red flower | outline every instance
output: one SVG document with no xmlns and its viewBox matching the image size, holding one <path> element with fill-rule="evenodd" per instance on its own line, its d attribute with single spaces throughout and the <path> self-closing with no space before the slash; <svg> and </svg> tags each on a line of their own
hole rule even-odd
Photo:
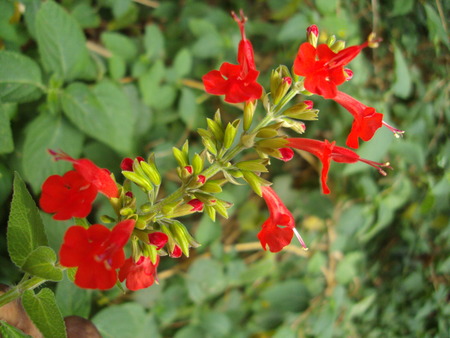
<svg viewBox="0 0 450 338">
<path fill-rule="evenodd" d="M 150 244 L 155 245 L 158 251 L 159 250 L 168 242 L 168 237 L 165 233 L 161 232 L 153 232 L 148 235 L 149 240 Z"/>
<path fill-rule="evenodd" d="M 278 149 L 281 155 L 281 156 L 279 159 L 285 162 L 286 162 L 290 161 L 293 157 L 294 156 L 294 152 L 289 148 L 280 148 Z"/>
<path fill-rule="evenodd" d="M 220 70 L 213 70 L 202 77 L 206 92 L 215 95 L 225 95 L 225 101 L 231 103 L 236 103 L 252 101 L 260 98 L 262 94 L 262 86 L 256 82 L 260 72 L 256 70 L 254 59 L 254 54 L 252 45 L 250 41 L 246 39 L 245 32 L 245 26 L 246 18 L 241 10 L 240 18 L 232 11 L 233 19 L 238 23 L 241 33 L 242 38 L 239 44 L 238 51 L 238 65 L 231 64 L 226 62 L 221 65 Z"/>
<path fill-rule="evenodd" d="M 292 215 L 272 188 L 263 186 L 262 188 L 262 195 L 265 200 L 269 210 L 270 216 L 262 225 L 262 230 L 258 233 L 258 237 L 264 250 L 267 250 L 268 245 L 270 252 L 278 252 L 280 251 L 291 242 L 294 232 L 302 245 L 306 250 L 306 246 L 303 240 L 295 228 L 295 221 Z"/>
<path fill-rule="evenodd" d="M 354 119 L 350 133 L 347 138 L 346 145 L 355 149 L 359 147 L 358 138 L 360 138 L 365 141 L 369 141 L 373 136 L 378 128 L 382 127 L 383 121 L 383 114 L 376 112 L 374 108 L 366 106 L 352 97 L 342 92 L 338 91 L 336 96 L 332 99 L 334 100 L 345 108 L 353 115 Z"/>
<path fill-rule="evenodd" d="M 333 52 L 327 44 L 321 44 L 316 48 L 308 42 L 301 44 L 294 62 L 294 73 L 305 77 L 304 84 L 305 88 L 311 92 L 322 96 L 327 99 L 336 97 L 337 91 L 337 86 L 341 84 L 348 79 L 348 75 L 344 67 L 359 54 L 362 49 L 368 46 L 368 42 L 359 45 L 346 48 L 337 53 Z"/>
<path fill-rule="evenodd" d="M 78 267 L 75 277 L 75 284 L 82 288 L 97 289 L 108 289 L 113 287 L 117 280 L 117 274 L 116 269 L 122 266 L 125 260 L 125 257 L 123 248 L 129 239 L 135 224 L 135 220 L 126 220 L 119 223 L 111 230 L 100 224 L 94 224 L 87 229 L 81 226 L 73 226 L 68 229 L 64 237 L 64 241 L 60 250 L 60 264 L 67 267 Z"/>
<path fill-rule="evenodd" d="M 170 255 L 170 257 L 174 258 L 178 258 L 182 256 L 182 252 L 181 248 L 177 245 L 175 245 L 173 250 L 172 253 L 168 254 Z"/>
<path fill-rule="evenodd" d="M 42 187 L 42 194 L 39 202 L 42 209 L 48 213 L 55 213 L 52 219 L 59 220 L 67 220 L 73 217 L 85 218 L 90 213 L 93 201 L 95 200 L 97 193 L 96 187 L 86 180 L 76 171 L 67 171 L 63 176 L 53 175 L 47 178 Z"/>
<path fill-rule="evenodd" d="M 188 204 L 192 206 L 191 212 L 192 211 L 201 211 L 203 208 L 204 204 L 198 199 L 193 199 L 186 203 Z"/>
<path fill-rule="evenodd" d="M 105 169 L 97 167 L 93 162 L 87 159 L 74 159 L 67 154 L 63 152 L 58 153 L 52 150 L 49 150 L 50 154 L 54 157 L 55 160 L 63 160 L 68 161 L 73 163 L 74 169 L 82 175 L 84 179 L 94 185 L 97 189 L 105 195 L 110 198 L 118 197 L 118 189 L 115 182 L 111 177 L 109 171 Z"/>
<path fill-rule="evenodd" d="M 319 158 L 323 166 L 321 176 L 322 190 L 324 194 L 329 194 L 330 190 L 326 183 L 331 160 L 336 162 L 347 163 L 364 162 L 376 168 L 384 177 L 387 173 L 381 168 L 384 167 L 391 168 L 389 163 L 379 163 L 361 158 L 358 154 L 351 150 L 339 146 L 335 146 L 335 142 L 312 140 L 314 139 L 296 138 L 288 138 L 288 146 L 309 152 Z"/>
<path fill-rule="evenodd" d="M 133 171 L 133 166 L 134 160 L 131 158 L 125 158 L 121 161 L 120 168 L 124 171 Z M 145 161 L 143 157 L 139 156 L 135 158 L 140 162 Z"/>
<path fill-rule="evenodd" d="M 152 285 L 157 279 L 157 267 L 159 263 L 160 259 L 157 254 L 155 263 L 154 265 L 149 257 L 141 256 L 137 262 L 134 262 L 133 258 L 128 258 L 120 269 L 119 274 L 119 279 L 122 283 L 126 278 L 126 285 L 128 289 L 134 291 L 146 288 Z"/>
</svg>

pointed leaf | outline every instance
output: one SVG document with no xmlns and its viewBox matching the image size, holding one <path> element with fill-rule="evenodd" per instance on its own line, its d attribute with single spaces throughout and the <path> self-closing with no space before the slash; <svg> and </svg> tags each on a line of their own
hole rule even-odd
<svg viewBox="0 0 450 338">
<path fill-rule="evenodd" d="M 0 320 L 0 336 L 6 337 L 9 338 L 29 338 L 30 336 L 24 333 L 24 332 L 9 324 L 6 321 Z"/>
<path fill-rule="evenodd" d="M 133 128 L 136 115 L 131 113 L 132 109 L 127 97 L 121 87 L 109 81 L 103 81 L 91 87 L 81 83 L 74 83 L 69 86 L 64 93 L 62 99 L 63 110 L 70 120 L 81 130 L 90 136 L 108 145 L 119 153 L 125 154 L 130 153 L 133 141 Z"/>
<path fill-rule="evenodd" d="M 29 317 L 42 333 L 44 337 L 66 337 L 65 325 L 60 311 L 57 306 L 53 292 L 47 288 L 43 288 L 38 294 L 34 294 L 34 291 L 30 290 L 26 290 L 23 294 L 22 299 L 22 303 Z"/>
<path fill-rule="evenodd" d="M 3 67 L 0 67 L 0 99 L 5 102 L 16 102 L 20 103 L 33 101 L 37 99 L 42 95 L 45 88 L 41 81 L 41 70 L 35 61 L 21 54 L 9 51 L 0 51 L 0 63 Z"/>
<path fill-rule="evenodd" d="M 48 115 L 40 115 L 27 126 L 23 152 L 22 164 L 25 177 L 30 183 L 35 192 L 39 192 L 41 186 L 47 177 L 53 174 L 62 174 L 71 168 L 71 164 L 64 161 L 52 162 L 51 156 L 47 152 L 48 149 L 61 149 L 74 157 L 78 157 L 81 151 L 84 138 L 82 134 L 70 124 L 66 119 L 61 116 L 56 117 Z"/>
<path fill-rule="evenodd" d="M 17 266 L 21 267 L 30 253 L 40 246 L 47 246 L 47 240 L 43 224 L 39 215 L 39 211 L 36 205 L 19 174 L 15 172 L 14 182 L 13 186 L 14 190 L 10 213 L 8 222 L 7 239 L 8 251 L 11 259 Z"/>
<path fill-rule="evenodd" d="M 61 78 L 65 80 L 75 79 L 80 76 L 86 66 L 89 62 L 89 55 L 86 46 L 86 39 L 78 23 L 68 12 L 55 2 L 49 1 L 42 4 L 36 15 L 35 25 L 37 41 L 43 64 L 48 71 L 56 74 Z"/>
<path fill-rule="evenodd" d="M 0 154 L 4 154 L 12 152 L 14 149 L 14 144 L 12 136 L 12 133 L 9 116 L 0 104 Z"/>
<path fill-rule="evenodd" d="M 60 281 L 63 276 L 62 270 L 54 266 L 57 258 L 55 252 L 49 247 L 42 246 L 35 249 L 27 258 L 22 266 L 22 270 L 32 275 L 40 277 L 49 280 L 56 281 Z"/>
</svg>

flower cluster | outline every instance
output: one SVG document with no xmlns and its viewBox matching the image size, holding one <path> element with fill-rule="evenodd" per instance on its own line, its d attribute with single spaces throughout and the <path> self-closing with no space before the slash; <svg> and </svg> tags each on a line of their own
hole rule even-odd
<svg viewBox="0 0 450 338">
<path fill-rule="evenodd" d="M 156 166 L 154 153 L 147 157 L 124 158 L 120 166 L 124 180 L 123 184 L 118 183 L 110 172 L 97 166 L 88 159 L 75 159 L 62 152 L 49 151 L 55 160 L 72 162 L 74 168 L 62 176 L 52 175 L 43 183 L 40 205 L 45 212 L 51 213 L 56 220 L 74 219 L 75 224 L 67 230 L 60 251 L 60 265 L 76 269 L 74 284 L 83 288 L 108 289 L 123 281 L 129 290 L 137 290 L 148 287 L 157 281 L 157 269 L 162 256 L 174 258 L 189 257 L 190 249 L 199 245 L 178 218 L 196 213 L 205 213 L 214 221 L 217 213 L 228 218 L 227 210 L 232 204 L 217 197 L 225 183 L 238 184 L 246 183 L 266 202 L 269 214 L 257 236 L 264 250 L 278 252 L 291 243 L 294 234 L 303 248 L 308 248 L 295 227 L 295 219 L 262 174 L 267 172 L 271 157 L 287 162 L 294 157 L 294 149 L 309 152 L 322 162 L 321 182 L 323 194 L 330 194 L 327 180 L 331 162 L 350 163 L 362 162 L 376 168 L 383 175 L 387 175 L 383 168 L 390 168 L 389 163 L 377 163 L 360 157 L 355 151 L 339 146 L 334 142 L 287 136 L 283 128 L 302 135 L 306 128 L 304 121 L 317 120 L 318 112 L 311 100 L 301 100 L 292 104 L 293 98 L 300 94 L 308 96 L 315 94 L 335 101 L 351 113 L 354 119 L 347 141 L 347 147 L 358 148 L 360 139 L 368 142 L 383 124 L 398 135 L 403 132 L 385 124 L 382 114 L 340 91 L 338 87 L 353 76 L 353 72 L 344 67 L 366 47 L 376 47 L 379 41 L 372 36 L 363 44 L 345 48 L 344 43 L 331 38 L 327 43 L 317 45 L 320 31 L 313 25 L 307 29 L 307 41 L 301 45 L 293 63 L 293 74 L 283 64 L 272 71 L 269 93 L 263 95 L 263 88 L 257 81 L 259 74 L 255 64 L 253 47 L 245 33 L 246 18 L 241 10 L 239 17 L 233 12 L 232 17 L 239 27 L 241 36 L 237 56 L 237 64 L 223 63 L 218 70 L 213 70 L 202 77 L 206 92 L 215 95 L 223 95 L 226 103 L 244 103 L 243 118 L 224 124 L 220 111 L 207 120 L 207 129 L 197 129 L 205 149 L 200 153 L 190 154 L 188 140 L 180 149 L 173 147 L 173 155 L 178 164 L 176 169 L 181 186 L 168 196 L 160 197 L 161 175 Z M 98 192 L 107 197 L 115 212 L 115 216 L 102 216 L 100 220 L 113 225 L 90 224 L 86 218 L 90 215 Z M 256 122 L 255 114 L 259 98 L 263 101 L 266 114 Z M 148 200 L 139 205 L 133 188 L 143 191 Z M 242 151 L 254 151 L 251 159 L 236 158 Z M 126 257 L 124 247 L 130 245 L 130 256 Z"/>
</svg>

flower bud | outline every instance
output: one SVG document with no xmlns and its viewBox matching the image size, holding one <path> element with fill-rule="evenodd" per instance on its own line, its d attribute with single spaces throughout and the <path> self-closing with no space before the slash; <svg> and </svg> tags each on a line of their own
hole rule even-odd
<svg viewBox="0 0 450 338">
<path fill-rule="evenodd" d="M 316 25 L 312 25 L 308 27 L 306 31 L 307 31 L 307 39 L 309 43 L 315 47 L 317 46 L 317 43 L 319 34 L 319 30 L 317 26 Z"/>
<path fill-rule="evenodd" d="M 217 141 L 222 142 L 222 141 L 224 137 L 224 133 L 222 129 L 216 121 L 208 118 L 207 121 L 208 128 L 213 135 L 214 139 Z"/>
<path fill-rule="evenodd" d="M 275 105 L 279 103 L 284 97 L 289 90 L 291 86 L 292 82 L 292 79 L 289 77 L 283 77 L 281 80 L 280 84 L 273 95 L 273 101 Z"/>
<path fill-rule="evenodd" d="M 254 114 L 256 107 L 256 103 L 250 102 L 246 102 L 244 106 L 243 119 L 243 127 L 244 131 L 246 131 L 250 129 L 253 119 Z"/>
<path fill-rule="evenodd" d="M 223 143 L 223 147 L 226 149 L 230 148 L 233 143 L 237 133 L 237 129 L 240 123 L 239 119 L 232 122 L 233 123 L 228 123 L 227 128 L 226 126 L 225 133 Z"/>
<path fill-rule="evenodd" d="M 204 166 L 204 162 L 203 157 L 196 153 L 193 158 L 192 163 L 193 173 L 195 174 L 199 174 L 203 169 Z"/>
<path fill-rule="evenodd" d="M 337 53 L 344 49 L 346 44 L 345 41 L 339 40 L 338 40 L 334 42 L 332 46 L 330 46 L 330 48 L 333 52 Z"/>
</svg>

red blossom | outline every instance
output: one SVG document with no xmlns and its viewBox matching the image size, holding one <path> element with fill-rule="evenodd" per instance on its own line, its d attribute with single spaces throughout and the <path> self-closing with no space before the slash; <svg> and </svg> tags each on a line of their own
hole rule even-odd
<svg viewBox="0 0 450 338">
<path fill-rule="evenodd" d="M 206 177 L 203 175 L 198 175 L 197 182 L 202 183 L 200 184 L 204 184 L 206 181 Z"/>
<path fill-rule="evenodd" d="M 84 179 L 94 185 L 97 189 L 105 195 L 110 198 L 114 198 L 118 197 L 118 189 L 108 170 L 101 168 L 97 167 L 93 162 L 87 159 L 74 159 L 67 154 L 63 152 L 56 152 L 52 150 L 49 150 L 50 154 L 54 157 L 55 160 L 64 160 L 73 163 L 74 169 L 82 175 Z"/>
<path fill-rule="evenodd" d="M 182 253 L 182 252 L 181 248 L 177 245 L 175 245 L 173 251 L 168 255 L 173 258 L 177 258 L 181 257 Z"/>
<path fill-rule="evenodd" d="M 305 77 L 304 84 L 305 88 L 311 92 L 322 96 L 327 99 L 334 98 L 337 94 L 337 86 L 345 82 L 349 78 L 344 67 L 359 54 L 362 49 L 368 46 L 368 41 L 360 45 L 345 48 L 337 53 L 333 52 L 327 44 L 321 44 L 316 48 L 308 42 L 301 44 L 294 62 L 294 73 Z"/>
<path fill-rule="evenodd" d="M 370 165 L 371 166 L 376 168 L 384 177 L 387 173 L 381 168 L 386 167 L 392 169 L 388 163 L 379 163 L 362 158 L 352 150 L 338 146 L 335 146 L 335 142 L 312 140 L 314 139 L 296 138 L 288 138 L 288 146 L 309 152 L 319 158 L 322 163 L 321 181 L 322 185 L 322 190 L 324 194 L 329 194 L 330 190 L 326 184 L 331 160 L 342 163 L 354 163 L 359 161 Z"/>
<path fill-rule="evenodd" d="M 75 277 L 75 284 L 82 288 L 106 290 L 113 287 L 117 280 L 117 274 L 116 270 L 122 266 L 125 260 L 125 257 L 123 248 L 128 241 L 134 228 L 135 220 L 126 220 L 119 223 L 111 230 L 104 226 L 99 224 L 94 224 L 87 229 L 81 226 L 73 226 L 68 229 L 64 237 L 64 241 L 60 250 L 60 264 L 66 267 L 78 267 Z"/>
<path fill-rule="evenodd" d="M 122 283 L 126 278 L 126 285 L 128 289 L 134 291 L 146 288 L 152 285 L 157 279 L 157 267 L 161 258 L 157 255 L 155 264 L 154 265 L 149 257 L 141 256 L 137 262 L 134 262 L 133 258 L 128 258 L 120 269 L 119 274 L 119 279 Z"/>
<path fill-rule="evenodd" d="M 237 57 L 238 65 L 231 64 L 226 62 L 222 64 L 219 70 L 214 70 L 204 75 L 202 79 L 205 87 L 206 92 L 215 95 L 225 95 L 225 101 L 231 103 L 236 103 L 253 101 L 260 98 L 263 91 L 261 85 L 256 82 L 260 72 L 256 70 L 254 59 L 254 54 L 252 45 L 250 41 L 246 39 L 245 32 L 245 25 L 246 19 L 242 10 L 239 17 L 232 11 L 233 19 L 238 23 L 241 33 L 241 40 L 239 44 Z"/>
<path fill-rule="evenodd" d="M 294 156 L 294 152 L 289 148 L 280 148 L 278 149 L 281 154 L 281 157 L 279 159 L 285 162 L 286 162 L 290 161 L 293 157 Z"/>
<path fill-rule="evenodd" d="M 358 138 L 360 138 L 365 141 L 369 141 L 375 133 L 383 124 L 383 114 L 376 112 L 374 108 L 366 106 L 352 97 L 342 92 L 338 91 L 336 96 L 332 99 L 334 100 L 345 108 L 353 115 L 354 119 L 350 133 L 347 138 L 346 145 L 355 149 L 359 147 Z"/>
<path fill-rule="evenodd" d="M 263 186 L 262 188 L 262 195 L 268 207 L 270 216 L 263 224 L 261 230 L 258 234 L 258 237 L 264 250 L 267 250 L 268 245 L 270 252 L 278 252 L 280 251 L 291 242 L 294 232 L 302 245 L 306 250 L 306 246 L 303 240 L 295 228 L 295 221 L 290 211 L 286 207 L 272 188 Z"/>
<path fill-rule="evenodd" d="M 59 220 L 67 220 L 73 217 L 84 218 L 90 213 L 92 206 L 97 194 L 97 188 L 83 178 L 81 174 L 73 170 L 66 172 L 63 176 L 53 175 L 47 178 L 42 187 L 42 194 L 39 202 L 41 209 L 48 213 L 55 213 L 52 219 Z"/>
<path fill-rule="evenodd" d="M 168 237 L 165 233 L 161 232 L 153 232 L 148 235 L 149 240 L 150 244 L 155 245 L 158 251 L 159 250 L 168 242 Z"/>
<path fill-rule="evenodd" d="M 203 208 L 204 204 L 198 199 L 194 199 L 190 201 L 187 204 L 191 205 L 192 207 L 191 211 L 201 211 Z"/>
<path fill-rule="evenodd" d="M 316 25 L 312 25 L 307 28 L 307 34 L 313 34 L 317 37 L 319 34 L 319 30 L 317 26 Z"/>
</svg>

